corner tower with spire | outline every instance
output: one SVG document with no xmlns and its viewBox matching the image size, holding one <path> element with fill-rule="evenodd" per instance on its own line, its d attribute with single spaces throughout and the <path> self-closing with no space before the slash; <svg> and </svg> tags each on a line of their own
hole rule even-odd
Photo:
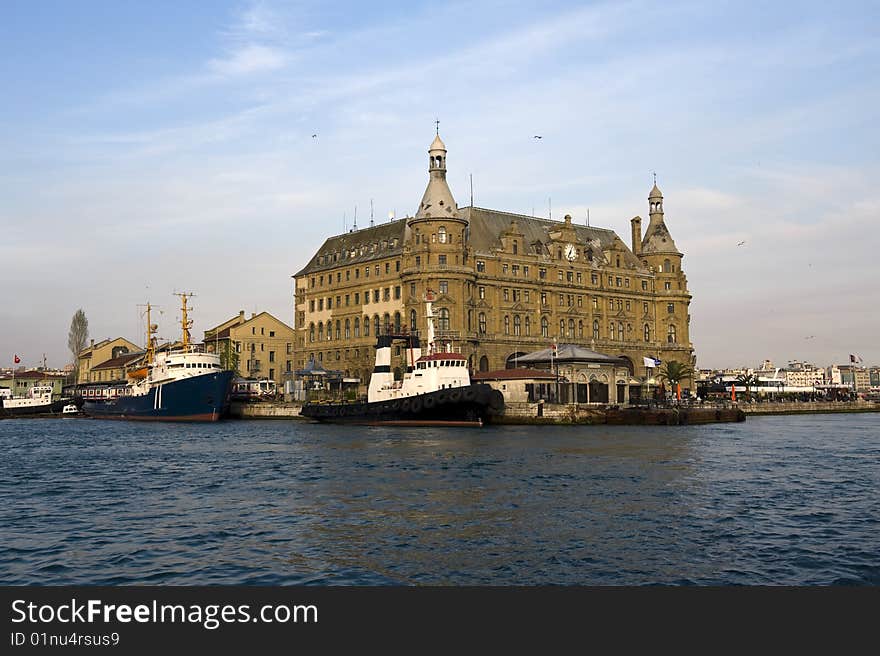
<svg viewBox="0 0 880 656">
<path fill-rule="evenodd" d="M 402 278 L 406 289 L 411 281 L 418 281 L 416 294 L 405 298 L 406 312 L 411 322 L 414 317 L 417 328 L 425 328 L 423 293 L 430 290 L 437 295 L 436 305 L 438 339 L 442 340 L 444 331 L 448 333 L 451 329 L 448 317 L 454 313 L 453 306 L 465 297 L 468 220 L 462 216 L 447 183 L 447 150 L 438 129 L 428 151 L 428 182 L 415 216 L 407 221 L 405 263 Z"/>
</svg>

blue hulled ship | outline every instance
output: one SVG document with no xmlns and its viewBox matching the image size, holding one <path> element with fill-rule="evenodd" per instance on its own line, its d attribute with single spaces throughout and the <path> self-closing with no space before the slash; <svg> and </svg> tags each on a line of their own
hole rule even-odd
<svg viewBox="0 0 880 656">
<path fill-rule="evenodd" d="M 129 372 L 127 384 L 116 390 L 116 397 L 106 400 L 86 401 L 83 405 L 83 412 L 92 417 L 137 420 L 190 421 L 215 421 L 221 419 L 228 411 L 230 391 L 234 372 L 223 370 L 219 355 L 205 352 L 190 343 L 190 330 L 192 323 L 188 318 L 187 298 L 190 294 L 179 294 L 182 299 L 182 338 L 180 348 L 157 353 L 155 335 L 158 326 L 150 323 L 150 306 L 147 304 L 147 347 L 143 365 Z"/>
</svg>

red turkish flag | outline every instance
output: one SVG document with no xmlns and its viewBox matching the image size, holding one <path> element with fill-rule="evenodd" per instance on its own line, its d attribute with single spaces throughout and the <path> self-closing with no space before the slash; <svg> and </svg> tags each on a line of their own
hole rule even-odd
<svg viewBox="0 0 880 656">
<path fill-rule="evenodd" d="M 20 363 L 20 359 L 17 355 L 14 355 L 14 363 L 16 364 Z"/>
</svg>

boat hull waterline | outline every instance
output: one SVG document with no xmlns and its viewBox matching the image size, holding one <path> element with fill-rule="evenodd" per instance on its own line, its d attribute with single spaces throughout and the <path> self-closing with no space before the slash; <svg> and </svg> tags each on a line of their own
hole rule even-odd
<svg viewBox="0 0 880 656">
<path fill-rule="evenodd" d="M 106 401 L 86 401 L 83 406 L 83 411 L 86 415 L 97 418 L 151 421 L 216 421 L 224 417 L 228 410 L 231 385 L 234 374 L 231 370 L 180 379 L 157 385 L 149 390 L 147 394 L 126 396 Z"/>
<path fill-rule="evenodd" d="M 303 406 L 301 415 L 321 422 L 369 425 L 419 426 L 469 426 L 478 427 L 491 422 L 493 416 L 500 414 L 504 406 L 503 394 L 484 384 L 472 384 L 464 387 L 439 390 L 423 394 L 381 401 L 341 403 L 308 403 Z"/>
</svg>

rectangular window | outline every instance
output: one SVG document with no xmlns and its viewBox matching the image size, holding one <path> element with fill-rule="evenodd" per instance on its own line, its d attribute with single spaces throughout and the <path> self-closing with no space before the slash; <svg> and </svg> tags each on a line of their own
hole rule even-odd
<svg viewBox="0 0 880 656">
<path fill-rule="evenodd" d="M 642 290 L 647 290 L 648 288 L 648 284 L 647 280 L 642 280 L 641 283 Z"/>
<path fill-rule="evenodd" d="M 442 254 L 438 256 L 438 261 L 439 265 L 444 266 L 447 264 L 447 256 L 444 254 Z"/>
<path fill-rule="evenodd" d="M 541 292 L 540 299 L 541 305 L 546 307 L 547 303 L 547 296 L 546 292 Z"/>
<path fill-rule="evenodd" d="M 546 279 L 546 269 L 544 268 L 540 268 L 539 271 L 539 279 Z"/>
<path fill-rule="evenodd" d="M 416 284 L 414 283 L 410 283 L 410 295 L 414 297 L 415 297 L 416 293 Z"/>
<path fill-rule="evenodd" d="M 391 290 L 390 288 L 386 288 L 384 289 L 383 300 L 386 301 L 390 301 L 391 299 Z"/>
<path fill-rule="evenodd" d="M 324 299 L 322 298 L 318 300 L 318 309 L 319 311 L 323 311 L 324 307 Z"/>
<path fill-rule="evenodd" d="M 670 290 L 671 288 L 671 282 L 669 281 L 665 281 L 664 284 L 664 289 L 666 290 Z"/>
<path fill-rule="evenodd" d="M 341 282 L 341 272 L 337 272 L 337 283 Z"/>
<path fill-rule="evenodd" d="M 355 278 L 356 280 L 359 279 L 360 275 L 360 269 L 355 269 Z"/>
<path fill-rule="evenodd" d="M 526 303 L 530 302 L 530 292 L 529 290 L 525 290 L 524 293 L 524 299 Z"/>
<path fill-rule="evenodd" d="M 350 270 L 346 270 L 346 281 L 349 281 L 350 279 Z"/>
<path fill-rule="evenodd" d="M 528 277 L 529 275 L 529 266 L 525 265 L 527 266 L 523 266 L 523 273 L 524 277 Z"/>
<path fill-rule="evenodd" d="M 380 295 L 381 291 L 380 289 L 376 289 L 374 290 L 373 291 L 373 302 L 375 303 L 379 303 L 380 301 Z"/>
<path fill-rule="evenodd" d="M 566 274 L 566 280 L 569 284 L 573 282 L 573 272 L 571 271 L 567 271 Z"/>
<path fill-rule="evenodd" d="M 520 269 L 519 265 L 514 264 L 513 266 L 512 264 L 512 272 L 513 276 L 518 276 L 519 274 L 519 269 Z"/>
<path fill-rule="evenodd" d="M 350 305 L 350 296 L 351 295 L 347 294 L 345 296 L 345 305 L 348 306 Z"/>
<path fill-rule="evenodd" d="M 631 303 L 628 299 L 625 303 L 625 309 L 628 311 L 630 311 L 631 307 Z"/>
<path fill-rule="evenodd" d="M 614 308 L 614 300 L 612 299 L 608 299 L 608 308 L 609 310 L 613 310 Z"/>
<path fill-rule="evenodd" d="M 480 299 L 485 299 L 485 295 L 486 289 L 484 286 L 480 286 L 479 288 L 478 286 L 478 295 Z"/>
<path fill-rule="evenodd" d="M 355 292 L 354 297 L 354 304 L 356 305 L 360 305 L 360 294 L 359 292 Z"/>
<path fill-rule="evenodd" d="M 647 302 L 643 302 L 643 311 L 645 315 L 648 315 L 648 304 Z"/>
<path fill-rule="evenodd" d="M 394 289 L 394 298 L 396 299 L 400 299 L 401 297 L 401 287 L 399 286 L 395 286 Z"/>
<path fill-rule="evenodd" d="M 291 343 L 287 343 L 286 346 L 286 352 L 288 355 L 292 354 L 292 345 Z"/>
<path fill-rule="evenodd" d="M 385 265 L 385 273 L 388 274 L 390 273 L 390 262 L 386 262 Z"/>
<path fill-rule="evenodd" d="M 563 294 L 559 294 L 558 299 L 558 304 L 559 306 L 563 306 L 565 301 L 564 296 Z"/>
<path fill-rule="evenodd" d="M 591 283 L 594 285 L 598 285 L 598 275 L 596 274 L 591 274 Z"/>
<path fill-rule="evenodd" d="M 309 301 L 309 310 L 310 312 L 314 312 L 315 310 L 315 303 L 314 299 L 313 299 Z"/>
<path fill-rule="evenodd" d="M 291 372 L 291 365 L 292 361 L 291 360 L 287 360 L 286 363 L 286 372 Z"/>
<path fill-rule="evenodd" d="M 625 287 L 630 287 L 630 280 L 629 278 L 625 278 Z"/>
<path fill-rule="evenodd" d="M 599 308 L 599 304 L 598 299 L 597 297 L 593 297 L 592 300 L 592 304 L 593 308 L 598 310 Z"/>
<path fill-rule="evenodd" d="M 520 290 L 516 289 L 512 289 L 512 296 L 513 302 L 517 302 L 521 300 L 521 294 Z"/>
<path fill-rule="evenodd" d="M 613 276 L 608 276 L 608 287 L 613 286 Z"/>
<path fill-rule="evenodd" d="M 667 307 L 667 311 L 669 314 L 673 314 L 675 310 L 674 309 L 674 303 L 668 303 Z"/>
<path fill-rule="evenodd" d="M 364 303 L 365 305 L 370 303 L 370 290 L 367 290 L 364 294 Z"/>
<path fill-rule="evenodd" d="M 270 351 L 269 354 L 269 361 L 270 363 L 274 363 L 275 361 L 275 351 Z"/>
<path fill-rule="evenodd" d="M 502 272 L 504 275 L 508 274 L 508 263 L 507 265 L 506 263 L 502 265 Z"/>
<path fill-rule="evenodd" d="M 420 256 L 416 256 L 415 259 L 415 265 L 418 269 L 421 265 L 421 258 Z"/>
<path fill-rule="evenodd" d="M 368 265 L 364 270 L 364 274 L 365 278 L 369 278 L 370 276 L 370 268 Z"/>
<path fill-rule="evenodd" d="M 333 300 L 332 297 L 328 297 L 327 300 L 327 309 L 330 310 L 332 309 Z"/>
<path fill-rule="evenodd" d="M 375 275 L 377 278 L 380 274 L 380 268 L 378 264 L 376 266 L 375 264 L 374 271 Z"/>
<path fill-rule="evenodd" d="M 582 274 L 581 272 L 577 272 L 576 277 L 577 283 L 582 284 L 583 280 L 582 279 Z"/>
<path fill-rule="evenodd" d="M 622 285 L 622 278 L 620 277 L 616 277 L 616 285 L 617 287 L 621 287 Z"/>
<path fill-rule="evenodd" d="M 339 308 L 341 307 L 341 296 L 336 296 L 336 307 Z"/>
<path fill-rule="evenodd" d="M 559 281 L 563 281 L 564 279 L 564 273 L 561 269 L 559 270 L 558 271 L 558 279 Z"/>
<path fill-rule="evenodd" d="M 485 261 L 480 260 L 476 260 L 476 268 L 477 272 L 485 272 Z"/>
<path fill-rule="evenodd" d="M 504 288 L 503 291 L 503 299 L 505 302 L 509 301 L 509 290 L 506 288 Z"/>
<path fill-rule="evenodd" d="M 395 268 L 396 272 L 399 272 L 400 270 L 401 264 L 399 260 L 395 262 Z"/>
<path fill-rule="evenodd" d="M 577 305 L 578 307 L 582 307 L 583 305 L 583 297 L 579 295 L 578 297 L 577 295 Z"/>
<path fill-rule="evenodd" d="M 439 283 L 440 293 L 445 294 L 449 293 L 448 292 L 448 281 L 446 280 L 440 280 Z"/>
</svg>

